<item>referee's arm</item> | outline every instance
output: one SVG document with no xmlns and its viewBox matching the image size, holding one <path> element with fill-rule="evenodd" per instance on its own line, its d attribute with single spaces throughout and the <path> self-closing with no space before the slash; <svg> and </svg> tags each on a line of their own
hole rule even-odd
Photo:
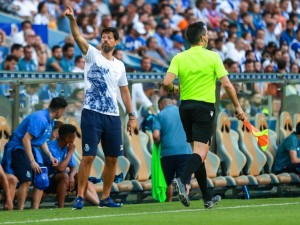
<svg viewBox="0 0 300 225">
<path fill-rule="evenodd" d="M 175 81 L 176 76 L 175 74 L 168 72 L 167 72 L 165 76 L 163 81 L 163 85 L 164 89 L 168 91 L 169 92 L 177 93 L 179 91 L 177 86 L 173 84 L 174 79 Z"/>
<path fill-rule="evenodd" d="M 230 98 L 234 106 L 236 111 L 236 115 L 237 119 L 242 120 L 244 120 L 244 113 L 239 103 L 236 92 L 234 88 L 227 75 L 222 77 L 221 76 L 220 80 L 227 94 Z"/>
</svg>

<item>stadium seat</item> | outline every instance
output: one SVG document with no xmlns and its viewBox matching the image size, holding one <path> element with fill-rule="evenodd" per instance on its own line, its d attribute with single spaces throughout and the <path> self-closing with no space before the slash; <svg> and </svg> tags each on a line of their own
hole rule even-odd
<svg viewBox="0 0 300 225">
<path fill-rule="evenodd" d="M 126 157 L 128 158 L 133 168 L 133 180 L 130 181 L 133 183 L 133 191 L 137 192 L 138 196 L 137 202 L 142 201 L 144 197 L 151 195 L 151 190 L 152 186 L 150 178 L 151 172 L 151 161 L 152 157 L 147 148 L 148 136 L 144 132 L 140 131 L 138 135 L 134 134 L 133 133 L 131 137 L 126 130 L 124 137 L 124 149 Z"/>
<path fill-rule="evenodd" d="M 300 113 L 296 113 L 298 114 L 294 114 L 293 120 L 294 126 L 295 128 L 296 126 L 300 121 Z"/>
<path fill-rule="evenodd" d="M 257 143 L 257 141 L 253 135 L 244 124 L 242 121 L 239 121 L 239 125 L 237 131 L 239 135 L 239 147 L 242 152 L 243 152 L 247 159 L 246 166 L 245 164 L 244 170 L 245 174 L 248 174 L 249 182 L 250 180 L 250 185 L 267 185 L 273 183 L 279 183 L 278 179 L 271 179 L 274 177 L 272 177 L 268 174 L 264 173 L 263 169 L 267 161 L 266 155 L 263 152 L 260 148 Z M 245 113 L 245 120 L 249 122 L 249 117 Z"/>
<path fill-rule="evenodd" d="M 129 170 L 130 164 L 129 160 L 124 156 L 119 156 L 118 158 L 116 174 L 116 178 L 118 175 L 120 179 L 117 183 L 115 180 L 115 182 L 118 187 L 120 193 L 125 192 L 131 192 L 133 189 L 133 184 L 129 180 L 125 180 L 127 174 Z M 105 158 L 104 153 L 102 149 L 100 143 L 99 146 L 97 153 L 97 157 L 101 158 L 105 163 Z M 123 194 L 124 196 L 124 193 Z"/>
<path fill-rule="evenodd" d="M 267 160 L 267 162 L 265 168 L 265 172 L 268 173 L 274 178 L 275 174 L 272 174 L 272 168 L 277 149 L 278 148 L 276 143 L 277 135 L 274 131 L 269 129 L 269 141 L 267 151 L 264 152 L 266 156 Z M 265 116 L 262 114 L 256 114 L 255 119 L 255 127 L 259 129 L 261 131 L 265 129 L 268 129 L 268 125 Z M 284 173 L 276 175 L 276 176 L 280 184 L 288 184 L 290 183 L 292 179 L 289 173 Z"/>
<path fill-rule="evenodd" d="M 292 118 L 289 112 L 288 112 L 285 111 L 280 114 L 280 123 L 279 133 L 280 143 L 282 143 L 284 139 L 290 135 L 293 131 L 294 127 L 293 123 Z"/>
<path fill-rule="evenodd" d="M 81 137 L 82 137 L 81 129 L 74 117 L 68 117 L 67 119 L 66 117 L 65 123 L 74 125 L 77 129 L 77 136 L 75 140 L 75 144 L 76 148 L 74 155 L 75 153 L 76 165 L 78 171 L 80 163 L 80 162 L 82 158 L 82 141 Z M 100 157 L 96 156 L 94 160 L 92 168 L 91 167 L 90 177 L 93 177 L 99 179 L 101 178 L 104 167 L 104 162 Z M 97 192 L 98 193 L 102 192 L 103 188 L 103 184 L 102 182 L 100 183 L 96 183 L 95 185 Z M 114 183 L 113 182 L 112 191 L 113 192 L 119 192 L 119 190 L 118 186 Z"/>
<path fill-rule="evenodd" d="M 8 125 L 7 121 L 4 117 L 0 116 L 0 152 L 2 152 L 3 154 L 5 144 L 7 143 L 11 134 L 10 129 Z"/>
<path fill-rule="evenodd" d="M 227 187 L 227 183 L 226 178 L 222 176 L 218 176 L 218 171 L 220 164 L 220 160 L 218 156 L 210 151 L 209 150 L 207 157 L 205 161 L 205 164 L 207 176 L 207 186 L 208 188 Z M 191 181 L 191 189 L 199 188 L 199 186 L 196 179 L 194 177 Z"/>
<path fill-rule="evenodd" d="M 217 149 L 217 153 L 221 160 L 223 164 L 222 171 L 227 181 L 227 185 L 235 187 L 249 185 L 249 181 L 248 177 L 244 175 L 240 175 L 242 170 L 246 163 L 246 158 L 239 148 L 237 143 L 238 139 L 238 134 L 234 131 L 230 129 L 230 120 L 228 116 L 223 112 L 218 114 L 216 133 Z"/>
</svg>

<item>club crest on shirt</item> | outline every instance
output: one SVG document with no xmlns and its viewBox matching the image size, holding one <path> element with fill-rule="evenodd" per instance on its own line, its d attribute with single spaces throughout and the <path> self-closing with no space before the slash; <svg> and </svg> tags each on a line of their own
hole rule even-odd
<svg viewBox="0 0 300 225">
<path fill-rule="evenodd" d="M 123 145 L 120 145 L 120 151 L 123 151 Z"/>
<path fill-rule="evenodd" d="M 215 112 L 211 111 L 210 112 L 211 117 L 213 117 L 214 113 Z"/>
<path fill-rule="evenodd" d="M 31 176 L 31 174 L 28 170 L 26 173 L 26 177 L 30 178 Z"/>
<path fill-rule="evenodd" d="M 90 146 L 87 144 L 84 145 L 84 149 L 87 153 L 90 149 Z"/>
</svg>

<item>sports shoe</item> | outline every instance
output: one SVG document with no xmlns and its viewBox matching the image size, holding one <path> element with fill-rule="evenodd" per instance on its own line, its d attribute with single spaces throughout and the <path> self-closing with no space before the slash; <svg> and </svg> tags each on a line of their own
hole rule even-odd
<svg viewBox="0 0 300 225">
<path fill-rule="evenodd" d="M 185 187 L 182 183 L 180 179 L 181 178 L 175 178 L 172 180 L 172 184 L 174 188 L 175 188 L 178 193 L 179 199 L 182 204 L 187 207 L 190 205 L 190 201 L 188 196 L 187 196 Z"/>
<path fill-rule="evenodd" d="M 99 207 L 99 208 L 106 207 L 120 207 L 124 204 L 120 203 L 117 203 L 112 200 L 111 197 L 107 197 L 106 199 L 102 200 L 100 200 Z"/>
<path fill-rule="evenodd" d="M 204 203 L 204 207 L 207 209 L 210 209 L 214 207 L 214 205 L 218 204 L 221 200 L 221 196 L 219 195 L 217 195 L 213 197 L 211 201 L 207 201 Z"/>
<path fill-rule="evenodd" d="M 73 206 L 72 210 L 78 210 L 83 208 L 84 206 L 84 200 L 81 196 L 77 196 L 75 200 L 75 202 Z"/>
</svg>

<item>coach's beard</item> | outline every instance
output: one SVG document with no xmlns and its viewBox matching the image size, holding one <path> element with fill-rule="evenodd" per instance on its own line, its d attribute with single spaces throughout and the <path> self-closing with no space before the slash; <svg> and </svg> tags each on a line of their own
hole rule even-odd
<svg viewBox="0 0 300 225">
<path fill-rule="evenodd" d="M 106 44 L 103 44 L 101 48 L 103 52 L 106 52 L 107 53 L 113 50 L 114 47 L 112 47 Z"/>
</svg>

